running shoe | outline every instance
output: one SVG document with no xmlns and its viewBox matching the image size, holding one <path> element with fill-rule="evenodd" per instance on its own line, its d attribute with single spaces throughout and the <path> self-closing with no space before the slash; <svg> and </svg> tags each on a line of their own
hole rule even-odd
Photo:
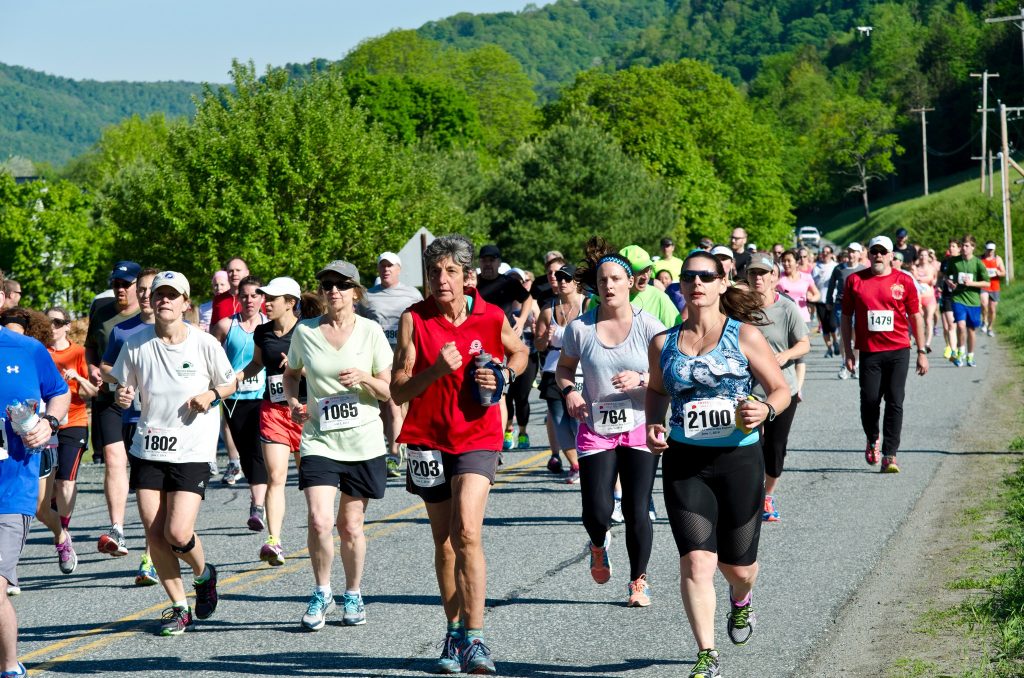
<svg viewBox="0 0 1024 678">
<path fill-rule="evenodd" d="M 956 353 L 953 358 L 953 365 L 958 368 L 963 366 L 964 362 L 959 353 Z"/>
<path fill-rule="evenodd" d="M 966 359 L 966 367 L 975 367 L 976 365 L 973 353 L 968 353 Z"/>
<path fill-rule="evenodd" d="M 181 635 L 186 631 L 194 628 L 195 622 L 192 611 L 186 607 L 172 607 L 163 610 L 161 619 L 160 636 L 174 636 Z"/>
<path fill-rule="evenodd" d="M 388 454 L 386 458 L 387 477 L 395 478 L 401 476 L 400 465 L 400 456 Z"/>
<path fill-rule="evenodd" d="M 123 532 L 112 526 L 108 533 L 100 536 L 97 543 L 97 548 L 99 552 L 108 554 L 114 557 L 119 557 L 126 556 L 128 552 L 124 537 Z"/>
<path fill-rule="evenodd" d="M 143 553 L 140 560 L 140 564 L 135 579 L 135 586 L 151 586 L 159 583 L 159 578 L 154 565 L 150 557 L 147 553 Z"/>
<path fill-rule="evenodd" d="M 840 368 L 838 374 L 838 378 L 841 380 L 846 380 L 851 377 L 851 373 L 846 367 L 844 363 Z"/>
<path fill-rule="evenodd" d="M 60 571 L 65 574 L 70 574 L 74 572 L 78 563 L 78 558 L 74 548 L 70 534 L 64 531 L 65 538 L 64 543 L 56 544 L 55 547 L 57 553 Z"/>
<path fill-rule="evenodd" d="M 10 597 L 19 596 L 22 591 L 20 586 L 11 584 L 8 584 L 7 591 L 7 595 Z"/>
<path fill-rule="evenodd" d="M 550 472 L 554 474 L 561 474 L 563 470 L 562 462 L 560 456 L 556 455 L 552 455 L 547 463 L 547 467 Z"/>
<path fill-rule="evenodd" d="M 823 357 L 827 359 L 832 357 L 833 353 L 831 347 L 827 347 L 827 349 Z"/>
<path fill-rule="evenodd" d="M 952 351 L 951 347 L 947 345 L 943 351 L 943 355 L 944 359 L 949 360 L 951 359 L 952 355 Z"/>
<path fill-rule="evenodd" d="M 529 436 L 525 433 L 521 433 L 518 437 L 517 446 L 518 444 L 518 449 L 527 449 L 531 447 Z"/>
<path fill-rule="evenodd" d="M 243 476 L 239 462 L 229 461 L 228 465 L 222 477 L 222 483 L 231 486 L 235 485 L 238 480 Z"/>
<path fill-rule="evenodd" d="M 580 483 L 580 474 L 579 467 L 572 468 L 571 467 L 567 475 L 565 480 L 566 484 L 574 485 Z"/>
<path fill-rule="evenodd" d="M 205 620 L 213 614 L 217 607 L 218 602 L 217 581 L 218 580 L 216 567 L 208 562 L 206 566 L 209 571 L 209 577 L 203 582 L 194 582 L 196 601 L 194 613 L 197 618 L 201 620 Z"/>
<path fill-rule="evenodd" d="M 779 522 L 781 521 L 779 513 L 774 504 L 774 499 L 772 495 L 766 495 L 765 497 L 762 515 L 763 522 Z"/>
<path fill-rule="evenodd" d="M 459 639 L 448 632 L 441 644 L 442 651 L 440 657 L 437 659 L 433 673 L 438 674 L 456 674 L 461 673 L 461 665 L 459 647 Z"/>
<path fill-rule="evenodd" d="M 0 672 L 0 678 L 20 678 L 28 675 L 26 667 L 19 661 L 17 664 L 17 669 L 13 671 L 6 671 Z"/>
<path fill-rule="evenodd" d="M 345 593 L 343 596 L 343 614 L 342 623 L 347 626 L 361 625 L 366 623 L 366 617 L 364 603 L 361 594 L 353 594 Z"/>
<path fill-rule="evenodd" d="M 650 521 L 653 522 L 657 521 L 657 514 L 655 504 L 652 496 L 649 501 L 649 505 L 648 509 L 649 517 Z"/>
<path fill-rule="evenodd" d="M 259 556 L 261 561 L 265 562 L 274 567 L 283 566 L 286 560 L 283 552 L 283 548 L 276 536 L 269 536 L 260 550 Z"/>
<path fill-rule="evenodd" d="M 265 506 L 250 505 L 250 515 L 247 522 L 248 530 L 255 532 L 260 532 L 266 529 L 265 514 Z"/>
<path fill-rule="evenodd" d="M 872 465 L 878 464 L 879 460 L 880 442 L 879 440 L 872 441 L 868 440 L 865 451 L 865 459 L 867 464 Z"/>
<path fill-rule="evenodd" d="M 336 604 L 332 596 L 327 596 L 319 590 L 315 590 L 309 602 L 306 613 L 303 616 L 301 622 L 303 627 L 311 631 L 317 631 L 324 627 L 326 620 L 326 615 L 335 610 Z"/>
<path fill-rule="evenodd" d="M 491 651 L 479 637 L 463 643 L 459 650 L 462 673 L 471 674 L 496 674 L 496 668 L 491 656 Z"/>
<path fill-rule="evenodd" d="M 885 455 L 882 459 L 881 467 L 880 471 L 883 473 L 899 473 L 900 469 L 895 456 Z"/>
<path fill-rule="evenodd" d="M 503 449 L 508 450 L 513 449 L 515 441 L 514 440 L 513 433 L 510 431 L 506 431 L 504 435 Z"/>
<path fill-rule="evenodd" d="M 990 326 L 986 331 L 987 336 L 992 337 L 994 337 L 994 332 L 992 328 Z"/>
<path fill-rule="evenodd" d="M 719 654 L 715 649 L 699 650 L 697 661 L 694 665 L 689 675 L 689 678 L 718 678 L 721 676 L 719 659 Z"/>
<path fill-rule="evenodd" d="M 624 517 L 622 511 L 622 503 L 620 498 L 614 498 L 613 510 L 611 516 L 611 521 L 616 524 L 622 524 L 624 521 Z"/>
<path fill-rule="evenodd" d="M 651 605 L 650 594 L 650 588 L 648 583 L 646 574 L 641 574 L 636 580 L 629 582 L 628 587 L 629 596 L 627 603 L 627 607 L 645 607 Z"/>
<path fill-rule="evenodd" d="M 594 581 L 599 584 L 605 584 L 610 580 L 612 573 L 612 569 L 609 554 L 609 550 L 611 539 L 611 533 L 608 532 L 603 546 L 595 546 L 589 541 L 587 545 L 589 549 L 590 559 L 590 572 Z"/>
<path fill-rule="evenodd" d="M 748 598 L 747 605 L 737 605 L 732 599 L 731 586 L 730 589 L 730 611 L 727 617 L 727 631 L 731 641 L 736 645 L 743 645 L 748 642 L 754 630 L 756 623 L 756 616 L 752 609 Z"/>
</svg>

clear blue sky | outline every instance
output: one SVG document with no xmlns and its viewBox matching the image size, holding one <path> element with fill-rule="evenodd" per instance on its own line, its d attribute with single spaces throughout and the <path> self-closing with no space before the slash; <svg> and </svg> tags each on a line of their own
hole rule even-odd
<svg viewBox="0 0 1024 678">
<path fill-rule="evenodd" d="M 179 80 L 225 83 L 232 58 L 254 61 L 261 72 L 267 65 L 281 65 L 291 62 L 304 63 L 316 57 L 338 59 L 365 38 L 376 36 L 395 28 L 416 28 L 426 22 L 461 12 L 483 13 L 521 10 L 529 0 L 277 0 L 0 0 L 0 62 L 78 79 L 151 81 Z"/>
</svg>

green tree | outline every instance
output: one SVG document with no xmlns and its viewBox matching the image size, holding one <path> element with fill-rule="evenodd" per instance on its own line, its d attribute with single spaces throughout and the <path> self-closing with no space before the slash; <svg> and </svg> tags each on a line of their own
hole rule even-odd
<svg viewBox="0 0 1024 678">
<path fill-rule="evenodd" d="M 549 122 L 565 120 L 575 109 L 586 113 L 619 142 L 626 153 L 640 160 L 651 173 L 663 177 L 674 190 L 681 221 L 674 234 L 677 238 L 694 240 L 703 235 L 724 242 L 731 228 L 741 226 L 751 233 L 751 240 L 781 240 L 791 232 L 790 201 L 782 183 L 778 143 L 767 126 L 755 121 L 749 105 L 735 88 L 706 65 L 684 59 L 677 63 L 651 68 L 634 67 L 614 74 L 592 71 L 582 74 L 546 112 Z"/>
<path fill-rule="evenodd" d="M 673 230 L 678 221 L 672 190 L 660 179 L 649 174 L 640 162 L 627 156 L 609 134 L 580 116 L 572 116 L 564 123 L 555 125 L 534 140 L 523 144 L 502 166 L 485 194 L 481 209 L 488 218 L 492 239 L 501 246 L 506 259 L 534 270 L 543 269 L 542 252 L 556 248 L 572 258 L 580 257 L 585 241 L 595 233 L 599 233 L 614 243 L 643 245 L 653 251 L 659 239 Z"/>
<path fill-rule="evenodd" d="M 166 153 L 152 162 L 131 164 L 121 170 L 106 192 L 100 207 L 103 219 L 121 229 L 116 249 L 124 253 L 145 253 L 145 263 L 175 269 L 203 280 L 229 256 L 244 256 L 253 271 L 264 276 L 290 275 L 307 285 L 324 262 L 338 258 L 349 260 L 363 271 L 372 272 L 378 252 L 400 247 L 421 225 L 440 233 L 459 229 L 462 219 L 425 163 L 418 162 L 413 149 L 391 143 L 380 128 L 367 124 L 365 111 L 351 104 L 340 72 L 318 73 L 300 84 L 290 83 L 284 71 L 272 71 L 259 80 L 252 65 L 234 64 L 232 87 L 205 91 L 193 123 L 171 130 Z"/>
<path fill-rule="evenodd" d="M 99 140 L 89 150 L 70 161 L 63 171 L 62 176 L 92 190 L 98 190 L 121 169 L 131 163 L 150 161 L 160 156 L 166 149 L 167 140 L 172 125 L 162 113 L 156 113 L 144 118 L 134 115 L 104 129 Z"/>
</svg>

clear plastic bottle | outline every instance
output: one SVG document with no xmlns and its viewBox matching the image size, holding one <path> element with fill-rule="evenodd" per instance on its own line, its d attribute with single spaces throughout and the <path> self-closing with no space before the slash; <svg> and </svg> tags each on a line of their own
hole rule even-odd
<svg viewBox="0 0 1024 678">
<path fill-rule="evenodd" d="M 12 428 L 16 434 L 23 436 L 30 432 L 38 425 L 39 417 L 37 410 L 38 406 L 38 402 L 31 400 L 24 401 L 14 400 L 7 407 L 7 416 L 11 423 Z M 26 448 L 26 452 L 30 454 L 37 454 L 42 452 L 46 446 L 44 445 L 34 448 Z"/>
</svg>

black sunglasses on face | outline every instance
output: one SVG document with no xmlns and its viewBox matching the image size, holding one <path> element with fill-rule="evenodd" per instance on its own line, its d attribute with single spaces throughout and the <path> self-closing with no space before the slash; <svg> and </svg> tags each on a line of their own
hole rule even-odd
<svg viewBox="0 0 1024 678">
<path fill-rule="evenodd" d="M 115 280 L 112 284 L 112 289 L 127 289 L 136 283 L 122 280 Z"/>
<path fill-rule="evenodd" d="M 51 318 L 51 323 L 53 328 L 60 328 L 65 326 L 69 324 L 69 321 L 64 320 L 56 318 Z"/>
<path fill-rule="evenodd" d="M 328 292 L 334 289 L 341 291 L 344 291 L 354 289 L 356 285 L 347 281 L 323 281 L 321 284 L 321 288 L 324 292 Z"/>
<path fill-rule="evenodd" d="M 717 272 L 709 271 L 695 271 L 687 270 L 681 272 L 680 277 L 681 282 L 692 284 L 699 278 L 704 283 L 710 283 L 716 280 L 720 277 Z"/>
<path fill-rule="evenodd" d="M 555 277 L 557 281 L 565 283 L 573 281 L 573 276 L 559 271 L 555 273 Z"/>
</svg>

